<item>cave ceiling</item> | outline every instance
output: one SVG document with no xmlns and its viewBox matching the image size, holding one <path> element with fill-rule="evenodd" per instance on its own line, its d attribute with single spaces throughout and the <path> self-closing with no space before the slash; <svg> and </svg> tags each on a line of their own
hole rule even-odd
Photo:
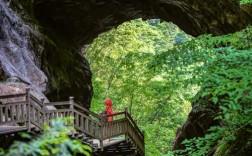
<svg viewBox="0 0 252 156">
<path fill-rule="evenodd" d="M 149 19 L 159 19 L 174 23 L 187 33 L 193 36 L 197 36 L 201 34 L 210 33 L 216 35 L 226 34 L 232 32 L 242 29 L 249 23 L 251 23 L 251 19 L 244 11 L 240 9 L 239 4 L 234 2 L 234 0 L 208 0 L 206 1 L 198 0 L 124 0 L 36 0 L 34 3 L 35 16 L 41 24 L 54 30 L 59 35 L 65 37 L 66 40 L 73 45 L 79 47 L 92 41 L 99 34 L 119 25 L 123 22 L 138 18 Z"/>
</svg>

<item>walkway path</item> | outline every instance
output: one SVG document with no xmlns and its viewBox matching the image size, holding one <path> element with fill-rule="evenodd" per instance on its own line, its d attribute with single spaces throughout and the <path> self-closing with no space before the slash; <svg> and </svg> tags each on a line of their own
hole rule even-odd
<svg viewBox="0 0 252 156">
<path fill-rule="evenodd" d="M 27 89 L 26 93 L 22 94 L 4 95 L 0 95 L 0 100 L 4 100 L 12 98 L 24 97 L 25 101 L 9 103 L 0 104 L 0 135 L 4 135 L 21 131 L 26 131 L 30 132 L 34 129 L 40 130 L 42 133 L 42 128 L 44 124 L 50 124 L 50 120 L 55 118 L 72 116 L 75 119 L 72 125 L 76 130 L 75 134 L 71 135 L 75 138 L 80 140 L 84 143 L 91 145 L 94 149 L 97 155 L 103 153 L 102 155 L 110 154 L 114 152 L 118 154 L 125 155 L 141 155 L 145 155 L 144 140 L 144 136 L 130 115 L 127 111 L 122 112 L 109 116 L 113 116 L 114 120 L 108 124 L 107 122 L 103 122 L 104 117 L 97 114 L 88 110 L 74 102 L 74 98 L 70 96 L 69 101 L 57 102 L 45 103 L 43 99 L 39 100 L 31 94 L 29 89 Z M 115 139 L 110 142 L 103 141 L 117 136 L 124 136 L 124 138 L 119 139 Z M 51 111 L 46 108 L 50 106 L 57 108 Z M 17 125 L 23 125 L 21 126 L 5 126 L 8 125 L 13 125 L 14 122 Z"/>
</svg>

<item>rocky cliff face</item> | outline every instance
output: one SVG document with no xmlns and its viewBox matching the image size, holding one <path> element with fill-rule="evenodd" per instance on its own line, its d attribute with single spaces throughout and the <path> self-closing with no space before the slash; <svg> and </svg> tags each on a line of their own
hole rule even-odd
<svg viewBox="0 0 252 156">
<path fill-rule="evenodd" d="M 195 137 L 203 137 L 207 132 L 211 126 L 216 126 L 220 125 L 220 122 L 214 119 L 218 112 L 219 111 L 218 106 L 214 105 L 210 99 L 212 98 L 210 97 L 206 97 L 202 98 L 200 92 L 195 96 L 195 100 L 192 105 L 192 109 L 188 116 L 187 121 L 181 127 L 177 129 L 176 136 L 176 137 L 173 144 L 173 149 L 176 150 L 183 149 L 186 147 L 181 143 L 186 139 L 191 139 Z M 212 106 L 211 108 L 201 107 L 205 104 Z"/>
<path fill-rule="evenodd" d="M 61 40 L 60 45 L 62 46 L 58 46 L 57 43 L 48 37 L 39 30 L 35 19 L 27 11 L 24 7 L 23 3 L 18 3 L 21 1 L 9 1 L 5 0 L 0 2 L 0 76 L 1 86 L 6 86 L 1 88 L 3 95 L 7 85 L 8 86 L 19 88 L 31 87 L 34 93 L 41 97 L 45 97 L 45 94 L 51 101 L 60 100 L 68 100 L 68 96 L 75 96 L 76 101 L 89 108 L 92 93 L 91 74 L 87 61 L 74 50 L 71 50 L 71 46 L 67 43 Z M 12 80 L 15 84 L 9 85 Z"/>
<path fill-rule="evenodd" d="M 39 32 L 35 27 L 29 23 L 24 21 L 19 14 L 12 9 L 10 9 L 10 4 L 5 1 L 0 1 L 0 81 L 7 85 L 12 80 L 23 84 L 22 87 L 32 87 L 34 91 L 43 96 L 42 92 L 43 93 L 46 89 L 46 84 L 48 81 L 47 77 L 41 69 L 41 59 L 42 53 L 44 49 L 43 45 L 43 41 Z M 4 88 L 0 87 L 3 92 Z"/>
</svg>

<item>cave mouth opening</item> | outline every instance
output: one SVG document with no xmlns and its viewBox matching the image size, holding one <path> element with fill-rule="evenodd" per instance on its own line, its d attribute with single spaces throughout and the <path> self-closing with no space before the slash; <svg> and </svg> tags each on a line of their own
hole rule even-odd
<svg viewBox="0 0 252 156">
<path fill-rule="evenodd" d="M 187 33 L 193 36 L 197 36 L 210 33 L 214 35 L 218 35 L 230 33 L 241 29 L 251 22 L 251 18 L 243 11 L 238 4 L 231 0 L 227 1 L 196 1 L 192 2 L 186 1 L 181 2 L 175 1 L 166 1 L 162 0 L 152 1 L 146 1 L 144 4 L 142 0 L 128 1 L 117 0 L 109 1 L 99 0 L 83 1 L 61 0 L 40 0 L 36 1 L 20 1 L 31 15 L 36 18 L 42 33 L 44 34 L 46 51 L 44 55 L 45 57 L 41 63 L 47 65 L 43 70 L 50 77 L 47 89 L 47 95 L 50 100 L 67 100 L 70 93 L 74 96 L 76 101 L 83 104 L 84 107 L 89 108 L 92 95 L 91 78 L 91 73 L 85 59 L 75 55 L 84 44 L 89 44 L 97 35 L 121 24 L 126 21 L 141 17 L 145 19 L 158 18 L 166 21 L 170 21 L 174 23 Z M 76 78 L 72 75 L 78 75 Z"/>
<path fill-rule="evenodd" d="M 184 87 L 181 81 L 174 82 L 174 78 L 176 74 L 162 70 L 162 66 L 170 65 L 159 62 L 156 56 L 163 53 L 179 44 L 189 41 L 194 38 L 185 33 L 176 25 L 170 22 L 164 22 L 159 19 L 150 19 L 146 20 L 136 19 L 130 21 L 125 22 L 117 27 L 101 34 L 89 45 L 84 47 L 84 55 L 90 63 L 91 70 L 93 74 L 92 83 L 93 83 L 94 93 L 91 104 L 91 110 L 98 113 L 105 109 L 104 100 L 108 98 L 112 99 L 114 111 L 123 111 L 126 106 L 129 112 L 134 118 L 139 126 L 146 133 L 146 145 L 147 153 L 163 155 L 169 153 L 172 149 L 172 143 L 175 137 L 176 129 L 184 123 L 188 114 L 191 109 L 191 104 L 188 100 L 195 95 L 198 90 L 197 86 Z"/>
</svg>

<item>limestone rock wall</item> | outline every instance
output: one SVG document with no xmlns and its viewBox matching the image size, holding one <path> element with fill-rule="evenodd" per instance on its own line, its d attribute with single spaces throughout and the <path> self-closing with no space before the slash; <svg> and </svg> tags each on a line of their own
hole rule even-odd
<svg viewBox="0 0 252 156">
<path fill-rule="evenodd" d="M 88 108 L 90 104 L 92 94 L 91 75 L 88 62 L 76 52 L 76 49 L 72 48 L 68 43 L 63 41 L 60 37 L 56 36 L 58 40 L 49 38 L 43 31 L 43 28 L 39 26 L 31 11 L 24 9 L 24 2 L 14 0 L 10 1 L 4 0 L 0 2 L 0 82 L 2 85 L 9 85 L 9 82 L 15 79 L 16 83 L 21 84 L 10 87 L 23 88 L 28 87 L 32 88 L 32 91 L 40 97 L 48 97 L 50 101 L 68 100 L 69 96 L 74 96 L 76 101 Z M 5 87 L 0 87 L 1 91 L 5 91 Z M 30 3 L 30 1 L 24 1 Z"/>
<path fill-rule="evenodd" d="M 41 66 L 41 59 L 42 53 L 44 49 L 43 45 L 43 41 L 39 32 L 37 28 L 32 25 L 23 18 L 22 17 L 22 12 L 16 12 L 21 6 L 17 3 L 11 7 L 11 4 L 6 0 L 2 0 L 0 3 L 0 78 L 1 84 L 8 85 L 14 78 L 16 82 L 20 84 L 19 86 L 14 86 L 18 89 L 19 88 L 31 87 L 33 90 L 35 92 L 42 97 L 44 97 L 43 93 L 46 89 L 46 85 L 48 81 L 48 78 L 40 68 Z M 0 85 L 1 92 L 5 92 L 5 88 Z"/>
</svg>

